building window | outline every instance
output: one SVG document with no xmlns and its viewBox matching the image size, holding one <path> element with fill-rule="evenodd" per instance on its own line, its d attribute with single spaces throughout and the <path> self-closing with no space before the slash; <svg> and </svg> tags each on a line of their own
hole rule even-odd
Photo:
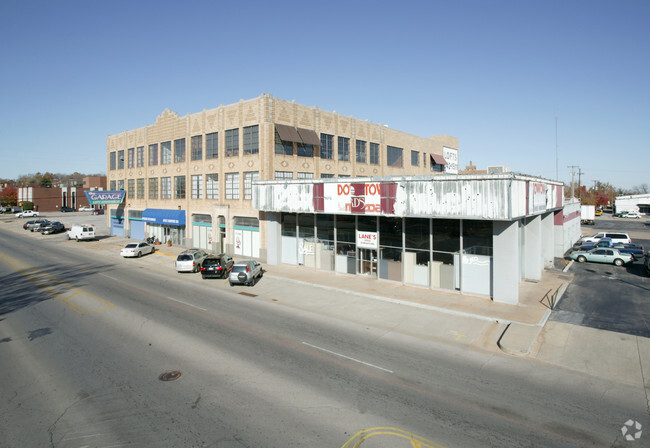
<svg viewBox="0 0 650 448">
<path fill-rule="evenodd" d="M 366 141 L 358 140 L 356 140 L 356 162 L 359 163 L 366 163 Z"/>
<path fill-rule="evenodd" d="M 313 145 L 309 144 L 302 143 L 298 143 L 297 146 L 297 155 L 300 157 L 313 157 Z"/>
<path fill-rule="evenodd" d="M 124 184 L 124 180 L 118 180 L 117 183 L 117 189 L 120 190 L 125 190 Z"/>
<path fill-rule="evenodd" d="M 218 174 L 206 174 L 206 195 L 207 199 L 211 199 L 218 200 L 219 198 L 219 191 Z"/>
<path fill-rule="evenodd" d="M 158 178 L 149 178 L 149 196 L 148 194 L 149 199 L 158 199 Z"/>
<path fill-rule="evenodd" d="M 191 139 L 191 160 L 202 160 L 202 136 L 200 135 L 198 136 L 192 136 Z"/>
<path fill-rule="evenodd" d="M 351 139 L 344 137 L 338 137 L 338 160 L 341 161 L 349 161 L 349 140 Z"/>
<path fill-rule="evenodd" d="M 226 173 L 225 185 L 226 191 L 226 195 L 225 200 L 239 200 L 239 173 Z"/>
<path fill-rule="evenodd" d="M 371 164 L 378 165 L 379 163 L 379 144 L 370 142 L 369 153 L 369 163 Z"/>
<path fill-rule="evenodd" d="M 218 133 L 212 133 L 206 134 L 206 159 L 218 158 Z"/>
<path fill-rule="evenodd" d="M 119 150 L 118 153 L 118 169 L 124 169 L 124 162 L 125 164 L 124 155 L 124 150 Z"/>
<path fill-rule="evenodd" d="M 321 178 L 333 178 L 335 177 L 334 174 L 327 174 L 325 173 L 320 175 Z"/>
<path fill-rule="evenodd" d="M 136 153 L 136 166 L 139 167 L 143 167 L 144 165 L 144 146 L 143 148 L 142 146 L 137 148 Z"/>
<path fill-rule="evenodd" d="M 289 171 L 275 171 L 275 177 L 274 175 L 275 180 L 292 179 L 293 179 L 293 172 Z"/>
<path fill-rule="evenodd" d="M 144 193 L 145 179 L 143 178 L 139 178 L 136 185 L 137 197 L 139 199 L 144 199 Z"/>
<path fill-rule="evenodd" d="M 414 166 L 419 166 L 419 152 L 417 151 L 411 151 L 411 165 Z"/>
<path fill-rule="evenodd" d="M 259 180 L 259 172 L 244 172 L 244 200 L 252 200 L 252 183 Z"/>
<path fill-rule="evenodd" d="M 135 149 L 130 147 L 127 151 L 127 167 L 130 168 L 134 168 L 135 166 Z"/>
<path fill-rule="evenodd" d="M 191 198 L 194 199 L 203 199 L 203 184 L 202 175 L 191 175 L 191 189 L 192 187 Z"/>
<path fill-rule="evenodd" d="M 161 199 L 171 199 L 171 177 L 164 177 L 162 178 L 161 179 Z"/>
<path fill-rule="evenodd" d="M 280 140 L 281 139 L 277 130 L 275 132 L 275 154 L 284 155 L 289 155 L 289 156 L 293 155 L 293 142 Z"/>
<path fill-rule="evenodd" d="M 172 158 L 171 141 L 169 141 L 161 143 L 161 164 L 171 164 Z"/>
<path fill-rule="evenodd" d="M 229 130 L 226 130 L 225 143 L 225 157 L 235 157 L 239 155 L 239 129 L 233 129 Z"/>
<path fill-rule="evenodd" d="M 110 152 L 109 155 L 109 164 L 110 170 L 115 170 L 116 168 L 116 152 Z"/>
<path fill-rule="evenodd" d="M 321 134 L 321 146 L 320 155 L 321 159 L 333 159 L 333 135 L 325 134 Z"/>
<path fill-rule="evenodd" d="M 150 144 L 148 149 L 149 155 L 149 165 L 152 166 L 158 165 L 158 144 Z"/>
<path fill-rule="evenodd" d="M 258 125 L 243 127 L 244 137 L 244 155 L 250 155 L 259 153 L 259 134 Z"/>
<path fill-rule="evenodd" d="M 297 175 L 297 179 L 311 179 L 315 176 L 314 175 L 313 173 L 305 172 L 298 172 Z"/>
<path fill-rule="evenodd" d="M 186 147 L 185 143 L 185 139 L 184 138 L 182 139 L 178 139 L 174 141 L 174 162 L 177 163 L 185 162 L 185 151 Z"/>
<path fill-rule="evenodd" d="M 403 153 L 403 149 L 398 147 L 387 146 L 387 165 L 395 167 L 403 167 L 403 159 L 402 157 Z"/>
<path fill-rule="evenodd" d="M 435 172 L 443 172 L 444 170 L 444 166 L 440 164 L 435 163 L 433 159 L 431 159 L 430 166 L 430 171 Z"/>
<path fill-rule="evenodd" d="M 174 181 L 175 192 L 174 197 L 176 199 L 185 199 L 186 195 L 186 180 L 185 176 L 175 176 Z"/>
<path fill-rule="evenodd" d="M 111 191 L 115 191 L 116 189 L 116 181 L 112 181 L 114 180 L 110 181 L 110 186 L 109 188 Z"/>
<path fill-rule="evenodd" d="M 127 198 L 135 198 L 135 179 L 128 179 L 127 184 Z"/>
</svg>

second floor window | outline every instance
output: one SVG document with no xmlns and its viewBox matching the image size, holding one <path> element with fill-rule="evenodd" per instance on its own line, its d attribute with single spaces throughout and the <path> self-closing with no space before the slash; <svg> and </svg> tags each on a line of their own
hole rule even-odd
<svg viewBox="0 0 650 448">
<path fill-rule="evenodd" d="M 403 167 L 403 149 L 398 147 L 387 146 L 387 162 L 386 162 L 388 166 L 399 167 Z"/>
<path fill-rule="evenodd" d="M 191 160 L 202 160 L 202 136 L 198 135 L 200 136 L 193 136 L 191 139 Z"/>
<path fill-rule="evenodd" d="M 109 157 L 109 164 L 110 170 L 115 170 L 116 168 L 116 152 L 110 152 Z"/>
<path fill-rule="evenodd" d="M 158 144 L 150 144 L 148 149 L 149 153 L 149 165 L 151 166 L 158 165 Z"/>
<path fill-rule="evenodd" d="M 184 138 L 182 139 L 178 139 L 174 141 L 174 162 L 177 163 L 184 162 L 185 160 L 185 140 Z"/>
<path fill-rule="evenodd" d="M 202 175 L 191 175 L 191 181 L 192 185 L 191 186 L 192 191 L 191 192 L 191 199 L 203 199 L 203 185 Z"/>
<path fill-rule="evenodd" d="M 321 134 L 321 146 L 320 155 L 321 159 L 333 159 L 333 135 L 325 134 Z"/>
<path fill-rule="evenodd" d="M 370 142 L 369 153 L 369 163 L 371 164 L 378 165 L 379 163 L 379 144 Z"/>
<path fill-rule="evenodd" d="M 252 183 L 259 180 L 259 172 L 244 172 L 244 200 L 252 200 Z"/>
<path fill-rule="evenodd" d="M 414 166 L 419 166 L 419 152 L 417 151 L 411 151 L 411 165 Z"/>
<path fill-rule="evenodd" d="M 139 167 L 143 167 L 144 165 L 144 147 L 138 147 L 136 151 L 136 166 Z"/>
<path fill-rule="evenodd" d="M 207 174 L 206 179 L 206 195 L 207 199 L 214 199 L 219 200 L 219 189 L 218 174 Z"/>
<path fill-rule="evenodd" d="M 225 157 L 235 157 L 239 155 L 239 129 L 226 130 L 225 139 L 226 137 L 225 146 Z"/>
<path fill-rule="evenodd" d="M 162 178 L 161 179 L 161 199 L 171 199 L 171 177 L 164 177 Z"/>
<path fill-rule="evenodd" d="M 259 154 L 259 134 L 258 125 L 243 127 L 244 135 L 244 155 Z"/>
<path fill-rule="evenodd" d="M 125 159 L 124 150 L 119 150 L 118 153 L 118 161 L 117 159 L 118 165 L 118 169 L 124 169 Z"/>
<path fill-rule="evenodd" d="M 175 190 L 174 199 L 185 199 L 186 195 L 186 180 L 185 176 L 176 176 L 174 179 L 174 184 Z"/>
<path fill-rule="evenodd" d="M 341 161 L 349 161 L 349 140 L 351 139 L 344 137 L 338 137 L 338 160 Z"/>
<path fill-rule="evenodd" d="M 239 199 L 239 173 L 226 173 L 225 186 L 226 191 L 225 195 L 225 199 L 235 200 Z"/>
<path fill-rule="evenodd" d="M 356 162 L 361 163 L 366 163 L 366 141 L 358 140 L 356 140 Z"/>
<path fill-rule="evenodd" d="M 127 151 L 127 167 L 130 168 L 134 168 L 135 166 L 135 149 L 130 147 Z"/>
<path fill-rule="evenodd" d="M 148 183 L 149 181 L 149 191 L 148 198 L 151 199 L 158 199 L 158 179 L 157 177 L 155 178 L 149 178 Z"/>
<path fill-rule="evenodd" d="M 171 141 L 169 141 L 161 143 L 161 164 L 169 164 L 173 161 L 172 160 Z"/>
<path fill-rule="evenodd" d="M 206 134 L 206 159 L 218 158 L 218 133 L 212 133 Z"/>
</svg>

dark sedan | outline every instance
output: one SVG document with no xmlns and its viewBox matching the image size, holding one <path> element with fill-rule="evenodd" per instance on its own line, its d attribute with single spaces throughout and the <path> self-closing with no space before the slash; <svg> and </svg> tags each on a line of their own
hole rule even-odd
<svg viewBox="0 0 650 448">
<path fill-rule="evenodd" d="M 211 255 L 205 258 L 201 266 L 201 274 L 203 279 L 210 278 L 224 278 L 230 271 L 235 261 L 230 257 L 224 254 L 219 255 Z"/>
<path fill-rule="evenodd" d="M 65 225 L 62 223 L 57 221 L 55 222 L 51 222 L 46 225 L 42 226 L 41 225 L 40 231 L 43 235 L 50 234 L 61 233 L 65 232 Z"/>
<path fill-rule="evenodd" d="M 61 212 L 75 212 L 75 209 L 70 207 L 62 206 L 60 209 Z"/>
</svg>

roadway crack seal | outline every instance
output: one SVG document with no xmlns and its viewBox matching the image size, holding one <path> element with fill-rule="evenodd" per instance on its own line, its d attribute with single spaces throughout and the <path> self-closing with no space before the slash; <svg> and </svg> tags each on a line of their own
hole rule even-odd
<svg viewBox="0 0 650 448">
<path fill-rule="evenodd" d="M 159 380 L 166 382 L 173 381 L 179 378 L 182 374 L 180 371 L 176 370 L 172 370 L 164 372 L 158 376 Z"/>
</svg>

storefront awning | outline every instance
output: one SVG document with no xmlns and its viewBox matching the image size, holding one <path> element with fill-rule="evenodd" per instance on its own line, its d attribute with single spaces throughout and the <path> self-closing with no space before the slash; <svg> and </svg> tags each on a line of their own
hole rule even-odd
<svg viewBox="0 0 650 448">
<path fill-rule="evenodd" d="M 431 159 L 434 164 L 443 165 L 447 165 L 447 163 L 442 155 L 435 154 L 431 154 Z"/>
<path fill-rule="evenodd" d="M 150 209 L 145 209 L 142 213 L 142 220 L 149 223 L 174 226 L 185 226 L 186 222 L 185 211 L 183 210 Z"/>
</svg>

